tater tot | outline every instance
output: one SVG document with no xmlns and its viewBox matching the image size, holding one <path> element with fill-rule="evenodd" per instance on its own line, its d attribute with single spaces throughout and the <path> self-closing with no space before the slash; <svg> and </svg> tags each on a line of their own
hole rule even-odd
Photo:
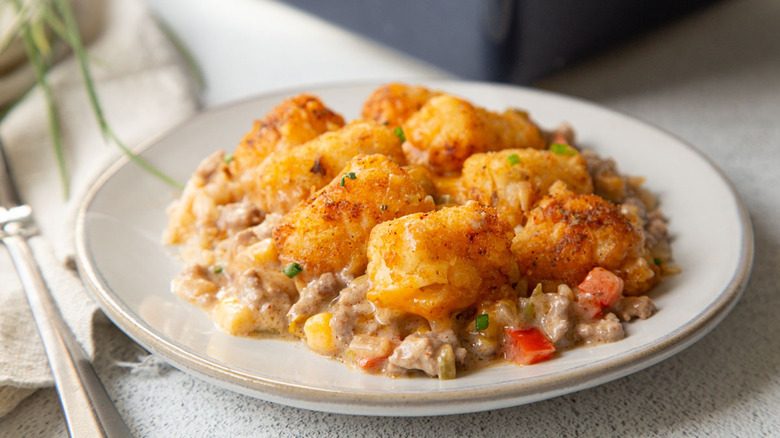
<svg viewBox="0 0 780 438">
<path fill-rule="evenodd" d="M 368 98 L 363 106 L 361 114 L 363 118 L 375 120 L 392 128 L 402 125 L 411 115 L 417 111 L 431 98 L 442 93 L 419 86 L 415 86 L 399 83 L 390 83 L 377 88 Z"/>
<path fill-rule="evenodd" d="M 375 225 L 387 220 L 413 213 L 432 210 L 435 206 L 431 197 L 400 167 L 384 155 L 357 156 L 325 187 L 304 203 L 300 204 L 284 217 L 274 231 L 274 236 L 283 264 L 295 262 L 304 268 L 299 277 L 305 282 L 327 272 L 341 273 L 348 277 L 360 276 L 365 270 L 367 262 L 366 245 L 369 234 Z"/>
<path fill-rule="evenodd" d="M 484 205 L 495 207 L 512 226 L 522 225 L 527 212 L 546 195 L 552 184 L 561 179 L 573 192 L 580 194 L 588 194 L 593 192 L 593 185 L 584 159 L 578 152 L 568 155 L 558 154 L 550 151 L 527 149 L 509 149 L 497 152 L 474 154 L 465 161 L 461 178 L 457 202 L 463 203 L 469 200 L 474 200 Z"/>
<path fill-rule="evenodd" d="M 531 286 L 544 281 L 562 282 L 573 287 L 583 281 L 589 271 L 598 266 L 619 275 L 625 282 L 624 293 L 634 295 L 642 293 L 658 282 L 660 278 L 657 266 L 653 264 L 645 246 L 645 237 L 636 217 L 622 214 L 618 206 L 595 195 L 577 195 L 565 189 L 562 183 L 557 183 L 551 190 L 551 194 L 544 198 L 530 213 L 526 225 L 518 232 L 513 241 L 512 250 L 517 258 L 521 273 Z"/>
<path fill-rule="evenodd" d="M 545 148 L 545 141 L 541 132 L 530 120 L 525 112 L 511 109 L 501 113 L 492 112 L 475 106 L 464 100 L 448 95 L 440 95 L 429 100 L 403 124 L 403 131 L 407 141 L 404 145 L 404 150 L 410 163 L 428 165 L 436 174 L 446 174 L 460 171 L 465 160 L 473 154 L 510 148 Z"/>
<path fill-rule="evenodd" d="M 367 271 L 372 284 L 366 296 L 378 306 L 396 309 L 422 316 L 433 322 L 446 324 L 453 312 L 468 308 L 479 301 L 500 299 L 515 293 L 512 284 L 519 280 L 519 270 L 510 249 L 512 234 L 509 224 L 502 220 L 494 209 L 470 202 L 463 206 L 448 207 L 433 212 L 414 214 L 380 224 L 371 233 L 368 244 L 369 261 Z"/>
<path fill-rule="evenodd" d="M 399 138 L 388 128 L 371 121 L 355 121 L 336 131 L 326 133 L 294 149 L 274 152 L 259 166 L 245 173 L 242 181 L 246 188 L 247 197 L 264 211 L 284 214 L 335 178 L 350 159 L 359 154 L 384 154 L 401 166 L 406 162 L 402 152 Z"/>
<path fill-rule="evenodd" d="M 344 126 L 344 119 L 338 114 L 328 108 L 315 96 L 308 94 L 301 94 L 285 100 L 270 111 L 261 119 L 254 122 L 252 130 L 245 135 L 234 152 L 230 170 L 235 174 L 239 174 L 250 168 L 257 167 L 272 151 L 288 149 L 302 144 L 316 137 L 325 132 L 336 130 Z"/>
<path fill-rule="evenodd" d="M 243 172 L 260 164 L 271 151 L 288 149 L 309 141 L 324 132 L 341 128 L 344 124 L 343 118 L 329 109 L 314 95 L 302 94 L 285 100 L 270 111 L 261 119 L 254 122 L 253 129 L 244 136 L 231 158 L 222 152 L 215 153 L 203 161 L 187 183 L 183 195 L 169 210 L 169 224 L 164 237 L 165 243 L 187 243 L 193 253 L 200 249 L 208 249 L 225 234 L 217 225 L 221 207 L 242 200 L 246 186 L 238 180 Z"/>
</svg>

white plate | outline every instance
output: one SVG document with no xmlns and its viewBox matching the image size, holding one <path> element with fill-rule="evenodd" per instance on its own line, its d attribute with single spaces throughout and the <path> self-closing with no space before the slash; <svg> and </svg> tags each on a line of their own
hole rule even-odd
<svg viewBox="0 0 780 438">
<path fill-rule="evenodd" d="M 627 324 L 627 338 L 611 344 L 570 350 L 551 361 L 525 367 L 504 365 L 476 371 L 446 382 L 427 378 L 398 378 L 364 375 L 310 352 L 300 343 L 230 337 L 218 331 L 204 312 L 170 294 L 169 283 L 182 267 L 173 249 L 162 246 L 160 236 L 166 222 L 165 208 L 179 193 L 124 158 L 102 176 L 82 207 L 77 225 L 77 254 L 81 275 L 106 314 L 134 340 L 180 369 L 224 387 L 256 397 L 298 407 L 340 413 L 376 415 L 431 415 L 470 412 L 528 403 L 591 387 L 641 370 L 688 347 L 719 323 L 736 303 L 748 279 L 753 255 L 753 238 L 749 216 L 730 183 L 716 167 L 695 149 L 670 135 L 637 120 L 585 102 L 545 92 L 509 86 L 449 81 L 426 84 L 500 111 L 509 106 L 524 108 L 545 128 L 566 120 L 575 127 L 580 143 L 616 160 L 625 173 L 647 176 L 647 186 L 658 195 L 669 218 L 675 258 L 683 273 L 669 278 L 651 294 L 659 310 L 652 318 Z M 217 149 L 232 151 L 252 123 L 285 98 L 302 91 L 318 94 L 326 103 L 349 119 L 356 118 L 364 100 L 378 83 L 297 90 L 270 95 L 203 112 L 146 147 L 142 155 L 180 181 L 185 181 L 201 159 Z"/>
</svg>

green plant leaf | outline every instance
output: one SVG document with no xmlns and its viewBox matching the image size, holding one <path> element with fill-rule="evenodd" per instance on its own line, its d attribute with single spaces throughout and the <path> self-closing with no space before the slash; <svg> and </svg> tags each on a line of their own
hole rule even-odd
<svg viewBox="0 0 780 438">
<path fill-rule="evenodd" d="M 46 77 L 50 60 L 54 55 L 54 44 L 66 44 L 74 54 L 82 76 L 92 110 L 105 141 L 115 143 L 128 158 L 158 178 L 175 187 L 182 189 L 184 185 L 174 180 L 139 156 L 122 143 L 111 128 L 106 119 L 96 91 L 89 65 L 90 57 L 84 46 L 69 0 L 0 0 L 0 6 L 11 3 L 16 9 L 16 15 L 0 38 L 0 53 L 7 49 L 17 38 L 21 39 L 36 78 L 36 84 L 42 91 L 46 104 L 49 129 L 65 198 L 69 197 L 69 176 L 63 148 L 62 129 L 53 91 Z M 0 113 L 0 118 L 6 114 L 8 107 Z"/>
<path fill-rule="evenodd" d="M 63 196 L 67 199 L 69 196 L 69 175 L 64 156 L 62 141 L 62 136 L 61 125 L 53 93 L 46 78 L 46 66 L 38 49 L 34 41 L 30 27 L 25 23 L 21 28 L 23 44 L 35 73 L 37 83 L 43 93 L 46 103 L 49 128 L 52 139 L 52 143 L 60 175 L 61 182 L 63 190 Z"/>
<path fill-rule="evenodd" d="M 112 141 L 134 162 L 165 182 L 179 189 L 183 189 L 183 185 L 170 177 L 133 152 L 120 141 L 110 127 L 106 120 L 96 92 L 90 69 L 87 62 L 88 55 L 80 36 L 77 23 L 69 4 L 66 0 L 53 0 L 56 8 L 63 20 L 66 40 L 73 51 L 79 65 L 91 105 L 103 135 L 107 141 Z"/>
<path fill-rule="evenodd" d="M 29 24 L 30 33 L 33 41 L 38 52 L 42 58 L 48 57 L 52 51 L 51 46 L 49 42 L 45 25 L 45 21 L 41 20 L 37 20 Z"/>
<path fill-rule="evenodd" d="M 0 53 L 2 53 L 20 36 L 22 24 L 25 23 L 28 16 L 29 7 L 29 3 L 21 5 L 16 2 L 14 6 L 18 9 L 16 15 L 13 20 L 9 23 L 6 31 L 0 37 Z"/>
</svg>

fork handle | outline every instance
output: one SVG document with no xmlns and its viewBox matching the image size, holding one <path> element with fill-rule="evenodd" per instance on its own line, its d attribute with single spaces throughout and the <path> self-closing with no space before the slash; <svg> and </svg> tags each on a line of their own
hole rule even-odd
<svg viewBox="0 0 780 438">
<path fill-rule="evenodd" d="M 25 292 L 48 359 L 62 406 L 70 437 L 128 437 L 132 436 L 91 365 L 85 353 L 64 321 L 40 272 L 24 235 L 14 235 L 7 224 L 5 230 L 10 232 L 1 239 L 7 248 Z"/>
</svg>

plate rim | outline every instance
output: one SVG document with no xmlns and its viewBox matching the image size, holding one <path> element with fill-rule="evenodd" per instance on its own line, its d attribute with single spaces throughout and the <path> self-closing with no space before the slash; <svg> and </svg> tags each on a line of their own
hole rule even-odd
<svg viewBox="0 0 780 438">
<path fill-rule="evenodd" d="M 126 156 L 122 156 L 101 173 L 91 186 L 77 212 L 75 236 L 76 263 L 83 282 L 92 297 L 117 327 L 134 340 L 180 370 L 237 392 L 270 401 L 297 407 L 334 413 L 351 414 L 350 408 L 359 408 L 362 414 L 386 416 L 421 416 L 474 412 L 538 401 L 589 388 L 626 376 L 669 358 L 701 339 L 722 321 L 738 302 L 749 280 L 754 258 L 754 235 L 749 213 L 735 186 L 719 166 L 692 144 L 656 125 L 629 114 L 576 97 L 550 91 L 514 85 L 473 81 L 424 79 L 416 81 L 427 86 L 445 89 L 449 86 L 481 86 L 518 91 L 572 101 L 600 111 L 607 111 L 642 124 L 668 137 L 693 152 L 718 175 L 725 184 L 737 207 L 740 229 L 741 250 L 734 274 L 716 300 L 685 324 L 648 346 L 629 350 L 616 358 L 603 358 L 577 370 L 537 377 L 530 381 L 521 381 L 486 387 L 458 388 L 425 393 L 379 392 L 362 390 L 321 388 L 260 377 L 199 356 L 146 325 L 141 317 L 130 310 L 105 282 L 90 261 L 86 229 L 86 217 L 94 199 L 116 173 L 132 161 Z M 209 114 L 256 101 L 288 96 L 295 93 L 377 86 L 392 81 L 369 80 L 303 85 L 272 91 L 203 110 L 133 148 L 135 153 L 143 153 L 185 126 Z"/>
</svg>

